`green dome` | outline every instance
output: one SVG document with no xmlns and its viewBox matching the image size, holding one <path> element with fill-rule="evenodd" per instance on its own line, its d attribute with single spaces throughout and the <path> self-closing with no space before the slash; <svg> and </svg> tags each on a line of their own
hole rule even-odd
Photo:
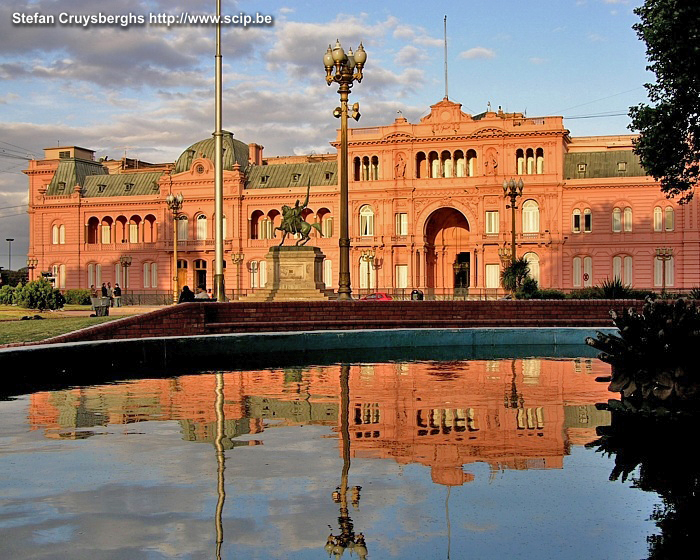
<svg viewBox="0 0 700 560">
<path fill-rule="evenodd" d="M 233 138 L 233 134 L 227 131 L 223 131 L 223 164 L 225 170 L 232 170 L 234 164 L 238 162 L 244 171 L 248 166 L 249 162 L 249 149 L 247 144 Z M 174 173 L 180 173 L 189 170 L 193 161 L 201 157 L 215 161 L 215 138 L 213 137 L 205 139 L 195 143 L 188 148 L 180 155 L 175 164 Z"/>
</svg>

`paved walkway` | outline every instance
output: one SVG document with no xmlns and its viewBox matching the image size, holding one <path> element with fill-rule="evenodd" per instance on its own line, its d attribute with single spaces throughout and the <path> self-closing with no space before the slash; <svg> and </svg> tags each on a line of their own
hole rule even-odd
<svg viewBox="0 0 700 560">
<path fill-rule="evenodd" d="M 141 314 L 164 308 L 165 306 L 149 306 L 142 305 L 138 306 L 131 306 L 113 307 L 109 309 L 109 317 L 117 317 L 135 315 Z M 44 314 L 45 318 L 56 317 L 88 317 L 95 312 L 89 308 L 79 310 L 62 310 Z"/>
</svg>

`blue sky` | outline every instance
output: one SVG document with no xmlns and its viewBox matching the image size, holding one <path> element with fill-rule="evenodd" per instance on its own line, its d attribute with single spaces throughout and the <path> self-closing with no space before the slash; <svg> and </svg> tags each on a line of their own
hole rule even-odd
<svg viewBox="0 0 700 560">
<path fill-rule="evenodd" d="M 266 155 L 276 155 L 330 152 L 337 122 L 330 114 L 339 101 L 335 87 L 326 87 L 321 56 L 338 37 L 346 50 L 362 41 L 368 54 L 364 81 L 354 87 L 350 100 L 361 102 L 361 127 L 390 123 L 399 111 L 413 123 L 445 94 L 443 20 L 447 15 L 449 99 L 462 103 L 465 113 L 481 113 L 489 103 L 508 111 L 524 111 L 531 116 L 562 115 L 573 136 L 627 133 L 627 107 L 647 100 L 643 84 L 654 79 L 645 69 L 644 46 L 630 27 L 638 20 L 632 11 L 641 0 L 494 0 L 490 2 L 358 1 L 341 5 L 314 0 L 302 1 L 222 1 L 222 14 L 257 13 L 273 16 L 271 26 L 227 27 L 223 33 L 224 95 L 224 127 L 242 141 L 263 144 Z M 172 161 L 189 145 L 210 135 L 214 127 L 214 27 L 206 26 L 97 25 L 13 25 L 13 14 L 119 15 L 180 14 L 213 14 L 215 0 L 113 0 L 107 4 L 84 0 L 7 1 L 0 8 L 0 266 L 8 267 L 7 237 L 13 237 L 13 269 L 24 263 L 28 241 L 27 186 L 24 157 L 41 156 L 43 148 L 59 145 L 78 145 L 117 159 L 125 154 L 152 162 Z"/>
</svg>

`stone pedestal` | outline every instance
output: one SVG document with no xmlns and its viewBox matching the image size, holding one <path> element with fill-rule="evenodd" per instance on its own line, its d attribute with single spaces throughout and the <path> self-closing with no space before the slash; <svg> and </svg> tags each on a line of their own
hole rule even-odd
<svg viewBox="0 0 700 560">
<path fill-rule="evenodd" d="M 258 289 L 243 300 L 248 301 L 287 301 L 310 300 L 323 300 L 328 299 L 324 291 L 325 287 L 323 280 L 323 261 L 325 257 L 319 248 L 303 246 L 275 246 L 270 249 L 266 258 L 268 270 L 268 279 L 265 287 Z"/>
</svg>

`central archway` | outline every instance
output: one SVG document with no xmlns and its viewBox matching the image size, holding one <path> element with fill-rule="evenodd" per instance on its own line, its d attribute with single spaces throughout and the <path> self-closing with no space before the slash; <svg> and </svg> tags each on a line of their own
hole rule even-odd
<svg viewBox="0 0 700 560">
<path fill-rule="evenodd" d="M 429 217 L 425 224 L 426 258 L 425 266 L 426 274 L 426 287 L 446 291 L 465 289 L 470 286 L 470 279 L 471 255 L 468 249 L 470 228 L 467 218 L 459 211 L 453 208 L 441 208 L 434 211 Z"/>
</svg>

